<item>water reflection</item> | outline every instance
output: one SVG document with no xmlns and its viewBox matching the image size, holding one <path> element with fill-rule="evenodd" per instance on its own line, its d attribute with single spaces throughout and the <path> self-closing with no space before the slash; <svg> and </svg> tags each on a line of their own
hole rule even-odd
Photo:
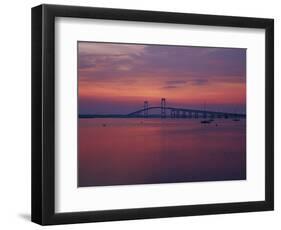
<svg viewBox="0 0 281 230">
<path fill-rule="evenodd" d="M 200 181 L 237 180 L 246 179 L 246 123 L 244 119 L 237 122 L 227 119 L 218 119 L 210 124 L 201 124 L 198 119 L 140 119 L 97 118 L 93 119 L 79 119 L 78 178 L 78 186 L 98 186 L 111 185 L 165 183 Z"/>
</svg>

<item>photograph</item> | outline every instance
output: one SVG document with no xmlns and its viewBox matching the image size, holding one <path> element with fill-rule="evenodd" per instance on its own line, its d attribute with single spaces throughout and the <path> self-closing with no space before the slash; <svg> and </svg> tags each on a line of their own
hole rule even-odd
<svg viewBox="0 0 281 230">
<path fill-rule="evenodd" d="M 246 157 L 246 60 L 247 52 L 246 48 L 195 46 L 179 45 L 114 43 L 89 41 L 77 41 L 77 68 L 78 94 L 77 99 L 78 109 L 77 113 L 78 139 L 77 159 L 78 169 L 77 182 L 79 187 L 124 185 L 151 184 L 189 182 L 203 182 L 237 180 L 247 180 Z"/>
<path fill-rule="evenodd" d="M 50 225 L 176 217 L 210 215 L 237 213 L 274 211 L 274 18 L 269 15 L 251 13 L 238 16 L 234 10 L 228 14 L 213 15 L 182 8 L 178 11 L 161 11 L 160 7 L 152 8 L 151 1 L 146 10 L 122 6 L 118 8 L 110 7 L 82 6 L 43 4 L 32 7 L 31 12 L 31 205 L 31 221 L 41 225 Z M 20 103 L 8 103 L 17 109 Z M 253 221 L 249 219 L 248 225 L 251 229 Z M 10 96 L 12 87 L 7 87 Z M 272 221 L 264 221 L 265 226 Z"/>
</svg>

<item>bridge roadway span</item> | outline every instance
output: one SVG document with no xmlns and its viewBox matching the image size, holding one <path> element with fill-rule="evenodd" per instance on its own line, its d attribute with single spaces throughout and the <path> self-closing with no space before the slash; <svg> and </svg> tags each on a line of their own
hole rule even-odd
<svg viewBox="0 0 281 230">
<path fill-rule="evenodd" d="M 206 116 L 206 115 L 217 116 L 223 116 L 240 118 L 244 118 L 247 116 L 244 114 L 235 113 L 219 112 L 203 110 L 190 109 L 182 108 L 169 107 L 153 106 L 154 107 L 150 107 L 143 109 L 141 109 L 131 113 L 127 114 L 127 116 L 130 116 L 139 115 L 144 112 L 150 110 L 156 109 L 165 110 L 169 110 L 172 112 L 181 112 L 186 113 L 202 114 Z"/>
</svg>

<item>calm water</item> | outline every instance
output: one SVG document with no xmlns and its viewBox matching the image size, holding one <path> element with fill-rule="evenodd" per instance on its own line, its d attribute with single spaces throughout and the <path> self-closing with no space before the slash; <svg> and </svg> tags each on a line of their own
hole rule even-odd
<svg viewBox="0 0 281 230">
<path fill-rule="evenodd" d="M 78 178 L 78 186 L 92 186 L 136 184 L 166 183 L 200 181 L 233 180 L 237 180 L 246 179 L 246 120 L 235 121 L 228 119 L 218 119 L 210 124 L 201 124 L 199 119 L 142 119 L 134 118 L 130 119 L 106 118 L 96 118 L 92 119 L 79 119 Z"/>
</svg>

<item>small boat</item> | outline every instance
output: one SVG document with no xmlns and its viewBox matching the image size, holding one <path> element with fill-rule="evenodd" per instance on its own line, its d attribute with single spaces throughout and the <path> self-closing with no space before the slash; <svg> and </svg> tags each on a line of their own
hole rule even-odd
<svg viewBox="0 0 281 230">
<path fill-rule="evenodd" d="M 208 124 L 212 122 L 209 120 L 203 120 L 199 123 L 206 124 Z"/>
</svg>

